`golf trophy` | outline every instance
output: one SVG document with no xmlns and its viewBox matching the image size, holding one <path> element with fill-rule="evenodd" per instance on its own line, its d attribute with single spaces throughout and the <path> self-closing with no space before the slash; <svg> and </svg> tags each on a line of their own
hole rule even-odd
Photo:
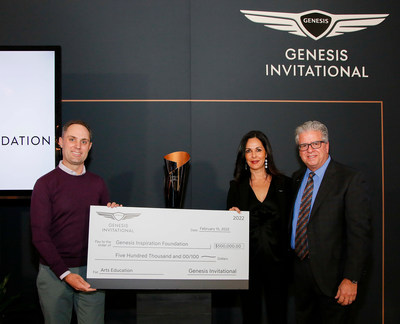
<svg viewBox="0 0 400 324">
<path fill-rule="evenodd" d="M 164 192 L 165 196 L 166 206 L 168 208 L 182 208 L 184 199 L 184 195 L 187 181 L 187 176 L 189 168 L 190 155 L 186 152 L 181 151 L 177 151 L 164 156 L 165 168 Z"/>
</svg>

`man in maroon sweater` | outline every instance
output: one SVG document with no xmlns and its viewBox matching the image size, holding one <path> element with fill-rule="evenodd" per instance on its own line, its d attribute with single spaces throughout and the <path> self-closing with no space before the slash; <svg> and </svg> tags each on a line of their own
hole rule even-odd
<svg viewBox="0 0 400 324">
<path fill-rule="evenodd" d="M 86 267 L 87 257 L 89 213 L 90 205 L 106 205 L 110 207 L 120 206 L 115 203 L 109 203 L 109 194 L 105 183 L 99 176 L 87 171 L 84 164 L 92 145 L 90 128 L 83 121 L 70 121 L 63 128 L 63 133 L 58 142 L 62 149 L 63 159 L 55 169 L 38 179 L 32 192 L 31 205 L 31 223 L 33 243 L 40 254 L 40 261 L 37 285 L 41 307 L 43 312 L 46 324 L 59 323 L 71 323 L 72 309 L 75 308 L 79 323 L 104 323 L 104 311 L 105 293 L 92 288 L 86 280 Z"/>
</svg>

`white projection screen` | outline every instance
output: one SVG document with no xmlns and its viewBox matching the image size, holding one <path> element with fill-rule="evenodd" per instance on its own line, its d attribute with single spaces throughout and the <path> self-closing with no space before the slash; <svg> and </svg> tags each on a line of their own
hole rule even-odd
<svg viewBox="0 0 400 324">
<path fill-rule="evenodd" d="M 57 46 L 17 46 L 13 47 L 0 46 L 0 180 L 0 194 L 1 198 L 10 197 L 16 197 L 30 195 L 36 180 L 41 176 L 54 168 L 56 163 L 56 133 L 60 126 L 61 116 L 61 48 Z"/>
</svg>

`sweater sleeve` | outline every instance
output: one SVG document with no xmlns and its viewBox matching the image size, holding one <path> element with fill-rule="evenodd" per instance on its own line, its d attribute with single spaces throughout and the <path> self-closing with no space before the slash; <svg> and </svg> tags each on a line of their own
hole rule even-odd
<svg viewBox="0 0 400 324">
<path fill-rule="evenodd" d="M 107 205 L 108 202 L 110 202 L 110 198 L 108 189 L 106 185 L 106 184 L 102 178 L 101 180 L 102 188 L 100 196 L 101 204 L 102 205 Z"/>
<path fill-rule="evenodd" d="M 68 268 L 59 254 L 53 241 L 50 234 L 50 228 L 52 221 L 52 213 L 50 189 L 43 179 L 39 179 L 36 183 L 32 193 L 30 213 L 31 217 L 32 242 L 38 251 L 41 257 L 44 261 L 59 278 Z"/>
</svg>

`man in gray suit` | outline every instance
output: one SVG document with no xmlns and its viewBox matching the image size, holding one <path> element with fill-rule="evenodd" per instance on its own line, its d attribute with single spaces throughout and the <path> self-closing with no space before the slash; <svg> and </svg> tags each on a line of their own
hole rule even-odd
<svg viewBox="0 0 400 324">
<path fill-rule="evenodd" d="M 298 323 L 302 324 L 319 323 L 345 323 L 350 306 L 356 300 L 358 287 L 369 252 L 370 213 L 369 202 L 365 181 L 360 172 L 332 160 L 329 154 L 328 128 L 318 121 L 309 121 L 296 128 L 296 142 L 298 146 L 300 158 L 306 166 L 293 174 L 294 193 L 297 193 L 294 204 L 291 223 L 291 247 L 295 253 L 294 268 L 296 310 L 296 318 Z"/>
</svg>

